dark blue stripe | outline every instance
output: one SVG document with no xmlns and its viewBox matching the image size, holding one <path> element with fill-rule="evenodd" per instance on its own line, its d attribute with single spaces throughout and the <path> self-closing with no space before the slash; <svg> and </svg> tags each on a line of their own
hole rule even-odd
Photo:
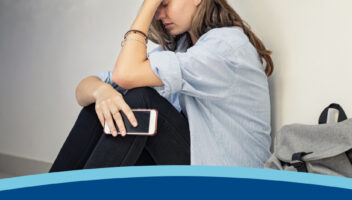
<svg viewBox="0 0 352 200">
<path fill-rule="evenodd" d="M 96 199 L 110 198 L 117 199 L 182 199 L 187 198 L 204 199 L 260 199 L 293 199 L 297 200 L 304 199 L 343 199 L 352 199 L 352 190 L 330 187 L 296 183 L 263 180 L 232 178 L 206 177 L 148 177 L 144 178 L 124 178 L 76 182 L 48 185 L 26 188 L 10 190 L 0 192 L 0 199 Z"/>
</svg>

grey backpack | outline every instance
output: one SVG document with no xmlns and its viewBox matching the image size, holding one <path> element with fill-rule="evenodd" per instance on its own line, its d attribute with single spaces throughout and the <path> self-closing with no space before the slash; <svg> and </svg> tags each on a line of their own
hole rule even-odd
<svg viewBox="0 0 352 200">
<path fill-rule="evenodd" d="M 319 119 L 319 125 L 313 125 L 295 124 L 283 126 L 278 133 L 275 138 L 273 155 L 269 158 L 265 164 L 265 168 L 303 172 L 315 173 L 329 175 L 337 176 L 352 177 L 352 119 L 348 119 L 342 108 L 337 104 L 332 104 L 324 110 Z M 331 107 L 339 111 L 338 123 L 330 123 L 326 124 L 328 119 L 328 111 Z"/>
</svg>

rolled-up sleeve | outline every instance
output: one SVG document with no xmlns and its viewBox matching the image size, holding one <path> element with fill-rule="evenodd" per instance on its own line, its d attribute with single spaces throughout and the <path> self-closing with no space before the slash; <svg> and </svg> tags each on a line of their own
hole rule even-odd
<svg viewBox="0 0 352 200">
<path fill-rule="evenodd" d="M 215 37 L 206 37 L 198 41 L 196 45 L 190 48 L 185 52 L 159 51 L 155 51 L 148 54 L 148 58 L 150 62 L 153 71 L 163 82 L 164 86 L 155 88 L 164 96 L 168 96 L 179 92 L 183 94 L 200 98 L 222 98 L 228 95 L 228 92 L 233 82 L 233 75 L 237 64 L 228 60 L 229 54 L 234 53 L 230 45 L 227 45 L 225 41 Z"/>
<path fill-rule="evenodd" d="M 164 86 L 160 87 L 156 87 L 163 96 L 168 96 L 176 93 L 182 90 L 182 80 L 181 69 L 179 66 L 178 60 L 175 53 L 170 51 L 160 51 L 158 52 L 152 53 L 149 55 L 149 59 L 152 67 L 153 72 L 161 79 L 164 85 Z"/>
<path fill-rule="evenodd" d="M 100 80 L 104 82 L 109 84 L 118 91 L 123 94 L 126 94 L 128 90 L 125 89 L 120 87 L 115 83 L 112 80 L 112 72 L 111 70 L 107 70 L 102 72 L 101 72 L 95 75 L 100 78 Z"/>
</svg>

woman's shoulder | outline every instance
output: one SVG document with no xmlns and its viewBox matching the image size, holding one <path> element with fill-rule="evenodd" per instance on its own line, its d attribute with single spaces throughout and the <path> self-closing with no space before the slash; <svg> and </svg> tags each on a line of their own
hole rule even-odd
<svg viewBox="0 0 352 200">
<path fill-rule="evenodd" d="M 249 41 L 248 37 L 244 33 L 242 28 L 237 26 L 234 26 L 230 27 L 226 27 L 214 28 L 210 30 L 206 33 L 201 36 L 198 41 L 200 43 L 204 43 L 210 41 L 217 41 L 220 43 L 224 43 L 229 44 L 233 47 L 231 48 L 236 48 L 241 46 Z"/>
<path fill-rule="evenodd" d="M 242 28 L 237 26 L 233 26 L 231 27 L 226 27 L 214 28 L 205 33 L 199 38 L 197 42 L 194 46 L 208 46 L 206 45 L 211 46 L 218 45 L 216 46 L 221 48 L 217 50 L 222 50 L 226 51 L 230 50 L 225 48 L 226 46 L 230 48 L 231 48 L 231 50 L 236 49 L 244 44 L 249 42 L 249 41 L 248 37 L 244 33 Z M 186 36 L 184 35 L 178 42 L 177 48 L 175 52 L 186 52 L 188 49 L 187 45 L 185 44 Z M 160 44 L 158 46 L 149 52 L 148 51 L 148 55 L 155 52 L 165 51 Z"/>
</svg>

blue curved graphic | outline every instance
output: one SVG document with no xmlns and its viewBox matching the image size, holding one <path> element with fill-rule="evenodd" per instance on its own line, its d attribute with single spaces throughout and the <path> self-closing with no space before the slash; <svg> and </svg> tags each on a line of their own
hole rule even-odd
<svg viewBox="0 0 352 200">
<path fill-rule="evenodd" d="M 141 198 L 147 196 L 154 199 L 158 196 L 163 199 L 178 198 L 184 198 L 186 193 L 197 195 L 197 197 L 212 197 L 217 198 L 221 196 L 239 197 L 268 198 L 286 199 L 290 197 L 300 198 L 304 194 L 305 198 L 311 196 L 317 199 L 317 195 L 323 199 L 328 198 L 347 197 L 352 198 L 352 179 L 339 177 L 283 171 L 247 168 L 225 167 L 191 166 L 149 166 L 147 167 L 127 167 L 81 170 L 19 177 L 0 180 L 0 199 L 4 199 L 16 197 L 21 198 L 40 194 L 41 197 L 54 198 L 72 198 L 115 197 L 121 197 L 130 198 L 131 196 Z"/>
</svg>

